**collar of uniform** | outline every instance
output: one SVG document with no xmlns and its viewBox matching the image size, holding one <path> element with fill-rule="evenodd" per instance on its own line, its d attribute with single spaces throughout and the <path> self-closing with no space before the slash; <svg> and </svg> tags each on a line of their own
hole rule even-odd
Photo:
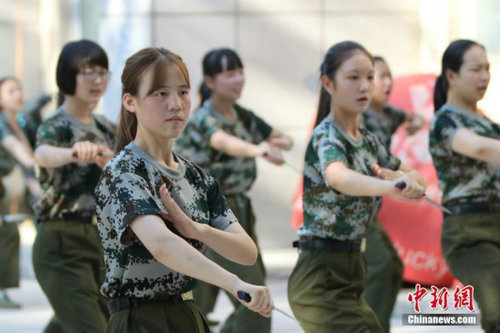
<svg viewBox="0 0 500 333">
<path fill-rule="evenodd" d="M 79 127 L 84 127 L 95 128 L 96 126 L 96 121 L 93 114 L 90 114 L 90 119 L 91 119 L 90 123 L 84 123 L 79 120 L 65 110 L 61 107 L 56 111 L 61 113 L 68 121 Z"/>
<path fill-rule="evenodd" d="M 238 120 L 238 116 L 235 108 L 234 107 L 235 115 L 232 119 L 227 118 L 223 116 L 212 106 L 211 101 L 212 100 L 208 100 L 203 103 L 203 108 L 204 108 L 208 109 L 213 116 L 221 123 L 225 125 L 229 125 L 231 126 L 236 124 Z"/>
<path fill-rule="evenodd" d="M 335 130 L 339 132 L 349 143 L 356 147 L 360 147 L 362 144 L 363 139 L 363 135 L 360 131 L 359 134 L 359 138 L 357 139 L 355 139 L 351 137 L 344 131 L 329 117 L 326 118 L 330 123 L 332 127 L 333 126 Z"/>
<path fill-rule="evenodd" d="M 177 157 L 173 152 L 174 158 L 179 165 L 177 169 L 169 168 L 161 165 L 152 158 L 149 154 L 144 151 L 132 141 L 126 147 L 130 149 L 141 158 L 154 166 L 162 175 L 167 177 L 171 179 L 178 180 L 184 177 L 186 169 L 186 165 L 182 159 Z"/>
<path fill-rule="evenodd" d="M 453 112 L 460 114 L 466 117 L 473 118 L 482 119 L 484 118 L 481 114 L 474 112 L 473 111 L 464 109 L 449 105 L 450 104 L 446 104 L 442 106 L 442 109 L 445 110 L 447 109 L 452 111 Z"/>
</svg>

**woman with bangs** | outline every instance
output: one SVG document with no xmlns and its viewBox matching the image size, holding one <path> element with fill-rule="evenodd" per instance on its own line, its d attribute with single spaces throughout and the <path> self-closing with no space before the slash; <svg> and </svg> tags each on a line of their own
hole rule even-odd
<svg viewBox="0 0 500 333">
<path fill-rule="evenodd" d="M 293 312 L 306 333 L 357 332 L 383 332 L 376 316 L 361 295 L 366 281 L 366 264 L 363 245 L 368 225 L 372 223 L 380 202 L 380 196 L 387 195 L 411 200 L 421 198 L 425 190 L 425 180 L 421 174 L 405 165 L 390 153 L 375 135 L 360 127 L 359 122 L 361 115 L 368 107 L 372 96 L 374 69 L 372 55 L 357 42 L 345 41 L 336 44 L 329 48 L 320 67 L 322 87 L 315 128 L 306 150 L 303 189 L 304 223 L 298 231 L 299 240 L 293 244 L 300 249 L 298 260 L 288 281 L 288 298 Z"/>
<path fill-rule="evenodd" d="M 291 137 L 274 128 L 254 113 L 238 104 L 245 80 L 242 61 L 236 52 L 226 47 L 209 51 L 204 57 L 202 63 L 204 80 L 200 89 L 201 101 L 199 109 L 194 112 L 183 133 L 176 142 L 175 149 L 206 170 L 219 183 L 231 209 L 245 230 L 257 244 L 255 228 L 255 218 L 250 200 L 247 194 L 256 178 L 256 158 L 260 157 L 276 165 L 282 165 L 284 161 L 280 151 L 292 149 L 293 143 Z M 248 310 L 235 299 L 230 298 L 234 306 L 235 310 L 226 321 L 221 332 L 269 332 L 271 327 L 270 319 L 259 316 Z M 252 266 L 242 266 L 228 261 L 209 249 L 207 256 L 244 280 L 260 285 L 265 283 L 265 270 L 260 253 L 256 264 Z M 195 291 L 195 299 L 205 316 L 213 310 L 219 289 L 217 287 L 202 283 Z"/>
<path fill-rule="evenodd" d="M 93 114 L 94 109 L 105 91 L 109 77 L 107 55 L 101 47 L 92 41 L 81 40 L 66 44 L 61 51 L 57 65 L 56 78 L 60 93 L 64 98 L 55 113 L 41 124 L 37 132 L 35 158 L 40 168 L 39 180 L 44 191 L 40 199 L 34 206 L 37 223 L 37 234 L 33 247 L 33 264 L 36 277 L 54 311 L 54 315 L 44 332 L 104 332 L 108 316 L 104 297 L 99 292 L 99 287 L 104 278 L 104 267 L 102 247 L 98 235 L 96 223 L 94 191 L 104 165 L 112 154 L 115 126 L 103 116 Z"/>
<path fill-rule="evenodd" d="M 267 287 L 248 284 L 205 257 L 200 251 L 206 246 L 229 260 L 245 265 L 254 264 L 257 258 L 257 247 L 241 226 L 228 206 L 216 181 L 201 168 L 172 151 L 173 141 L 183 130 L 187 122 L 191 105 L 189 76 L 185 64 L 179 56 L 163 48 L 146 48 L 128 58 L 122 75 L 122 106 L 115 150 L 117 154 L 105 167 L 96 191 L 99 234 L 103 245 L 107 272 L 101 291 L 109 299 L 108 308 L 111 315 L 107 332 L 211 332 L 198 307 L 193 301 L 192 290 L 199 279 L 223 289 L 235 297 L 239 291 L 250 294 L 251 301 L 243 304 L 249 309 L 269 317 L 274 306 Z"/>
</svg>

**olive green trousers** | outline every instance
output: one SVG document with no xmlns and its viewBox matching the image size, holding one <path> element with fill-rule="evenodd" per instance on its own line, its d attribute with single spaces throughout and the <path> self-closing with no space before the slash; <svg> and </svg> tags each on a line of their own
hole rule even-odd
<svg viewBox="0 0 500 333">
<path fill-rule="evenodd" d="M 390 318 L 400 289 L 403 281 L 403 265 L 391 241 L 379 221 L 374 220 L 367 229 L 366 238 L 366 249 L 365 256 L 367 263 L 367 279 L 365 288 L 362 295 L 375 313 L 385 333 L 390 333 Z"/>
<path fill-rule="evenodd" d="M 56 332 L 105 332 L 108 314 L 106 306 L 106 300 L 99 290 L 105 275 L 102 246 L 98 234 L 96 225 L 69 221 L 61 222 L 51 221 L 37 224 L 38 233 L 33 246 L 33 263 L 35 275 L 41 287 L 53 309 L 54 315 L 44 331 L 49 333 Z"/>
<path fill-rule="evenodd" d="M 442 249 L 448 266 L 453 275 L 465 285 L 470 285 L 474 287 L 474 297 L 480 307 L 482 328 L 489 333 L 500 332 L 500 213 L 475 213 L 471 214 L 464 214 L 445 217 L 441 237 Z"/>
<path fill-rule="evenodd" d="M 16 224 L 3 223 L 3 225 L 0 229 L 0 289 L 5 289 L 19 286 L 20 272 L 19 262 L 20 258 L 19 254 L 20 248 L 20 235 Z"/>
<path fill-rule="evenodd" d="M 125 308 L 111 315 L 106 331 L 110 333 L 205 333 L 209 333 L 210 331 L 197 305 L 192 300 L 184 301 L 174 299 L 172 300 L 140 304 L 136 306 Z"/>
<path fill-rule="evenodd" d="M 301 250 L 298 260 L 288 281 L 288 298 L 292 311 L 306 333 L 330 333 L 334 332 L 357 333 L 376 333 L 381 332 L 381 328 L 373 311 L 361 296 L 364 286 L 366 274 L 366 266 L 363 254 L 358 252 L 337 251 L 331 252 Z"/>
</svg>

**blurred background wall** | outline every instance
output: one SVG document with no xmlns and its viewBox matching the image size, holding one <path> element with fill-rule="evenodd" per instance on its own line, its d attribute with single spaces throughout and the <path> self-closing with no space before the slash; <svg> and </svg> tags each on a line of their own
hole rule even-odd
<svg viewBox="0 0 500 333">
<path fill-rule="evenodd" d="M 125 59 L 134 52 L 146 46 L 163 46 L 181 55 L 187 64 L 191 75 L 193 106 L 197 104 L 196 90 L 201 80 L 201 60 L 205 52 L 211 48 L 225 46 L 236 49 L 243 59 L 247 82 L 240 103 L 255 111 L 273 125 L 292 135 L 297 145 L 286 156 L 287 161 L 297 168 L 301 167 L 308 131 L 317 102 L 318 88 L 318 68 L 325 50 L 338 41 L 350 39 L 360 42 L 373 53 L 384 56 L 391 66 L 394 75 L 423 72 L 439 73 L 441 54 L 450 41 L 459 38 L 470 38 L 478 41 L 486 46 L 491 64 L 492 81 L 488 93 L 480 105 L 493 119 L 500 120 L 500 94 L 500 40 L 496 34 L 500 25 L 500 1 L 493 0 L 265 0 L 0 0 L 0 38 L 3 46 L 0 55 L 0 75 L 14 74 L 22 79 L 27 97 L 43 92 L 55 93 L 55 64 L 62 45 L 70 40 L 86 38 L 99 42 L 109 54 L 112 76 L 108 90 L 98 110 L 116 121 L 120 103 L 120 75 Z M 259 160 L 259 177 L 251 193 L 257 214 L 259 235 L 264 248 L 289 247 L 295 232 L 290 228 L 291 202 L 300 175 L 287 166 L 280 168 Z"/>
</svg>

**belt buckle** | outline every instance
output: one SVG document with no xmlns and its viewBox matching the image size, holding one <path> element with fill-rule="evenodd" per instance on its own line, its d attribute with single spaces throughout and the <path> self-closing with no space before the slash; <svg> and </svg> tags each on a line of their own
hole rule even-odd
<svg viewBox="0 0 500 333">
<path fill-rule="evenodd" d="M 183 301 L 192 300 L 193 300 L 193 294 L 192 290 L 185 292 L 181 294 L 181 297 Z"/>
<path fill-rule="evenodd" d="M 98 219 L 97 220 L 97 215 L 92 215 L 91 220 L 91 224 L 93 225 L 97 225 Z"/>
<path fill-rule="evenodd" d="M 366 238 L 362 238 L 361 241 L 360 248 L 360 252 L 363 253 L 365 252 L 366 248 Z"/>
</svg>

